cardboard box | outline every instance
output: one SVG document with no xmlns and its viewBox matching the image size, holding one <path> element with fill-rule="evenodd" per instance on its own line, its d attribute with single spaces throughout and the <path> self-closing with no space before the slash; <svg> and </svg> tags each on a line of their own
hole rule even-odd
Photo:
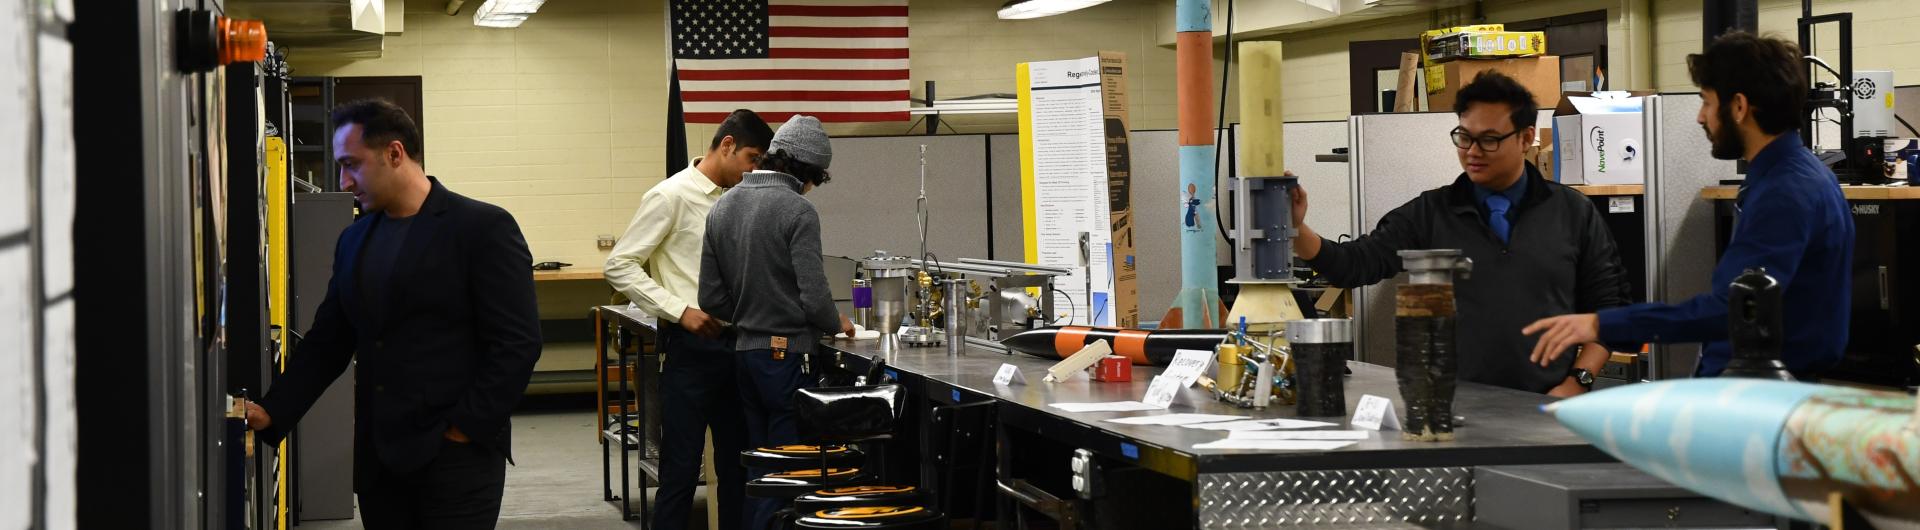
<svg viewBox="0 0 1920 530">
<path fill-rule="evenodd" d="M 1429 109 L 1436 111 L 1451 111 L 1458 90 L 1481 72 L 1490 70 L 1497 71 L 1512 77 L 1533 94 L 1537 105 L 1542 109 L 1555 108 L 1560 102 L 1560 61 L 1555 55 L 1528 58 L 1454 61 L 1428 67 L 1429 99 Z M 1435 90 L 1436 84 L 1442 88 Z M 1434 80 L 1437 74 L 1439 81 Z"/>
<path fill-rule="evenodd" d="M 1430 65 L 1455 60 L 1521 57 L 1541 55 L 1546 53 L 1545 32 L 1468 31 L 1439 36 L 1433 40 L 1424 48 Z"/>
<path fill-rule="evenodd" d="M 1646 147 L 1642 114 L 1645 93 L 1601 92 L 1597 93 L 1569 93 L 1555 109 L 1553 132 L 1556 153 L 1555 180 L 1568 185 L 1601 185 L 1644 184 L 1646 172 L 1644 164 Z"/>
</svg>

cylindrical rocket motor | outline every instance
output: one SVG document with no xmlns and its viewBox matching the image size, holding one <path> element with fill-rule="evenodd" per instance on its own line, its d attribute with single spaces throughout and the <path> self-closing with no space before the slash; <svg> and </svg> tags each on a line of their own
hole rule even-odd
<svg viewBox="0 0 1920 530">
<path fill-rule="evenodd" d="M 1127 357 L 1133 364 L 1165 366 L 1171 362 L 1178 351 L 1183 349 L 1211 351 L 1227 338 L 1227 331 L 1210 329 L 1146 330 L 1068 326 L 1044 328 L 1023 332 L 1002 340 L 1000 344 L 1012 350 L 1044 358 L 1066 358 L 1097 340 L 1107 340 L 1115 354 Z"/>
<path fill-rule="evenodd" d="M 1396 376 L 1405 408 L 1403 437 L 1410 440 L 1429 441 L 1451 441 L 1453 437 L 1452 405 L 1457 379 L 1457 353 L 1455 349 L 1455 303 L 1453 282 L 1457 278 L 1465 278 L 1471 269 L 1471 260 L 1462 256 L 1460 249 L 1408 250 L 1398 252 L 1409 280 L 1396 289 Z"/>
<path fill-rule="evenodd" d="M 1310 319 L 1287 322 L 1287 332 L 1295 369 L 1295 386 L 1297 397 L 1297 415 L 1313 417 L 1334 417 L 1346 415 L 1344 387 L 1344 368 L 1346 360 L 1352 357 L 1353 346 L 1350 319 Z"/>
</svg>

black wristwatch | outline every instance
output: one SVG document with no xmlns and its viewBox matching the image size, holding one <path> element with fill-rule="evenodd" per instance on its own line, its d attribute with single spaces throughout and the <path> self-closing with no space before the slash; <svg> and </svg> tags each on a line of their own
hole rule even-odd
<svg viewBox="0 0 1920 530">
<path fill-rule="evenodd" d="M 1576 367 L 1571 369 L 1569 376 L 1573 378 L 1577 383 L 1587 390 L 1592 390 L 1595 380 L 1593 373 L 1585 369 Z"/>
</svg>

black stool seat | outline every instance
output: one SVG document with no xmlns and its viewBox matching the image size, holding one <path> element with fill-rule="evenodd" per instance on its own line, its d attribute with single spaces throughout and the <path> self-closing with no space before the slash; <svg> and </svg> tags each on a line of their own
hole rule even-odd
<svg viewBox="0 0 1920 530">
<path fill-rule="evenodd" d="M 841 487 L 819 490 L 799 497 L 794 500 L 794 509 L 801 513 L 811 513 L 839 508 L 882 506 L 913 506 L 922 504 L 920 492 L 915 486 L 870 485 Z"/>
<path fill-rule="evenodd" d="M 838 508 L 805 514 L 793 524 L 796 529 L 808 530 L 847 529 L 924 530 L 941 528 L 945 523 L 943 515 L 920 506 L 881 506 L 877 507 L 858 507 Z"/>
<path fill-rule="evenodd" d="M 741 451 L 741 465 L 750 468 L 780 470 L 818 469 L 823 462 L 821 446 L 809 445 L 782 445 Z M 824 452 L 826 467 L 852 467 L 864 462 L 865 454 L 857 449 L 840 445 L 827 445 Z"/>
<path fill-rule="evenodd" d="M 809 469 L 775 472 L 749 481 L 745 486 L 745 495 L 758 498 L 791 499 L 830 487 L 834 487 L 871 484 L 874 479 L 857 468 L 827 468 L 824 479 L 820 469 Z"/>
</svg>

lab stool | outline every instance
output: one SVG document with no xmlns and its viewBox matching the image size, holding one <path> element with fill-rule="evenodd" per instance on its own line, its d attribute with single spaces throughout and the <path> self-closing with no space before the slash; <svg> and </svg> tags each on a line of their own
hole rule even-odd
<svg viewBox="0 0 1920 530">
<path fill-rule="evenodd" d="M 742 452 L 743 465 L 783 470 L 749 481 L 745 494 L 751 497 L 785 499 L 795 504 L 777 519 L 797 529 L 862 528 L 901 530 L 936 528 L 945 524 L 945 516 L 920 504 L 917 487 L 876 484 L 878 478 L 854 467 L 867 456 L 851 446 L 858 444 L 881 444 L 890 440 L 903 406 L 903 390 L 896 384 L 806 388 L 796 391 L 795 407 L 800 425 L 811 434 L 802 436 L 815 445 L 760 448 Z"/>
</svg>

